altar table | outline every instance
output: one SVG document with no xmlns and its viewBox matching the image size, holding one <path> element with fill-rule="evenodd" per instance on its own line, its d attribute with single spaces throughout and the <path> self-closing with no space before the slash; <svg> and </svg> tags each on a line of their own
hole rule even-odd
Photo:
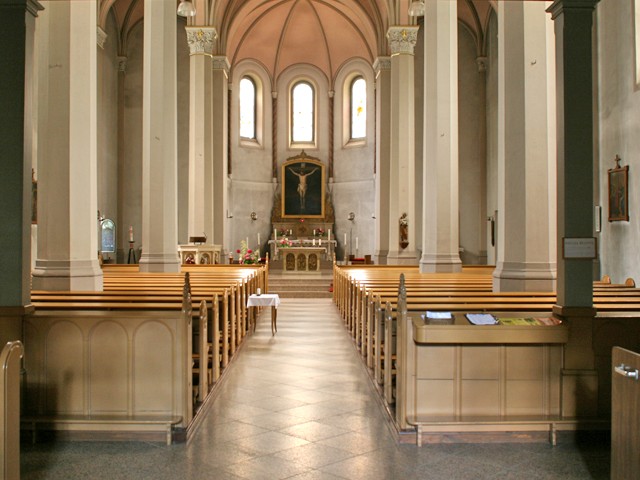
<svg viewBox="0 0 640 480">
<path fill-rule="evenodd" d="M 277 308 L 280 303 L 279 294 L 263 294 L 259 295 L 253 294 L 249 296 L 247 303 L 247 307 L 252 307 L 271 306 L 271 322 L 272 336 L 277 332 L 277 326 L 276 322 L 277 318 Z M 253 328 L 255 332 L 256 320 L 254 316 Z"/>
</svg>

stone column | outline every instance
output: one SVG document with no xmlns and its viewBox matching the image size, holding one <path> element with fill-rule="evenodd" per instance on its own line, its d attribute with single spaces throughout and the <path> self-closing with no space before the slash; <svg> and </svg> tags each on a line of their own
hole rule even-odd
<svg viewBox="0 0 640 480">
<path fill-rule="evenodd" d="M 593 238 L 593 165 L 594 161 L 593 64 L 592 39 L 593 12 L 598 0 L 556 0 L 548 10 L 555 21 L 557 85 L 557 201 L 558 277 L 557 294 L 558 310 L 593 308 L 593 280 L 592 259 L 562 259 L 562 238 Z"/>
<path fill-rule="evenodd" d="M 376 106 L 376 146 L 375 207 L 375 251 L 374 260 L 376 264 L 386 264 L 389 250 L 389 235 L 390 229 L 389 220 L 390 170 L 390 157 L 391 149 L 390 145 L 391 93 L 391 57 L 378 57 L 374 63 L 374 69 L 376 76 L 375 84 Z"/>
<path fill-rule="evenodd" d="M 228 226 L 227 211 L 228 157 L 228 112 L 229 78 L 230 65 L 226 56 L 215 56 L 213 59 L 212 90 L 214 109 L 213 114 L 212 133 L 213 145 L 213 211 L 214 225 L 213 244 L 225 246 L 225 237 Z M 224 250 L 222 255 L 226 257 L 228 252 Z"/>
<path fill-rule="evenodd" d="M 140 271 L 177 272 L 180 268 L 177 250 L 177 79 L 176 48 L 176 7 L 173 2 L 161 1 L 149 1 L 144 3 L 144 46 L 143 89 L 142 202 L 142 254 L 140 260 Z"/>
<path fill-rule="evenodd" d="M 117 56 L 118 63 L 117 110 L 117 216 L 118 226 L 117 230 L 118 234 L 117 241 L 118 249 L 117 253 L 118 263 L 124 263 L 127 261 L 128 245 L 128 227 L 125 221 L 125 183 L 123 179 L 127 174 L 127 170 L 125 148 L 125 83 L 128 58 L 125 56 Z"/>
<path fill-rule="evenodd" d="M 187 37 L 190 49 L 190 83 L 189 138 L 189 181 L 188 226 L 189 236 L 206 236 L 212 243 L 214 238 L 213 195 L 213 131 L 212 127 L 213 115 L 213 106 L 212 57 L 214 44 L 217 34 L 215 29 L 211 27 L 186 27 Z"/>
<path fill-rule="evenodd" d="M 593 347 L 593 335 L 595 310 L 593 306 L 593 260 L 588 258 L 580 259 L 563 258 L 562 245 L 563 238 L 580 239 L 593 239 L 594 112 L 592 32 L 594 10 L 598 0 L 556 0 L 548 9 L 554 21 L 556 45 L 557 152 L 557 240 L 558 260 L 557 304 L 554 308 L 554 314 L 563 319 L 569 330 L 569 342 L 564 349 L 562 376 L 562 416 L 593 416 L 598 412 L 598 384 Z"/>
<path fill-rule="evenodd" d="M 33 274 L 33 288 L 51 290 L 79 290 L 102 291 L 102 274 L 98 260 L 97 177 L 97 91 L 96 2 L 49 2 L 47 6 L 48 22 L 48 36 L 40 39 L 48 45 L 48 58 L 39 58 L 39 65 L 49 70 L 41 78 L 47 78 L 40 86 L 47 91 L 40 95 L 39 115 L 43 115 L 46 121 L 39 124 L 38 166 L 39 181 L 38 190 L 38 220 L 39 224 L 38 253 Z"/>
<path fill-rule="evenodd" d="M 425 3 L 424 28 L 424 113 L 423 170 L 423 224 L 422 237 L 423 245 L 420 266 L 420 272 L 456 272 L 461 270 L 461 261 L 459 255 L 458 190 L 458 48 L 457 3 L 429 0 Z"/>
<path fill-rule="evenodd" d="M 14 1 L 0 0 L 0 64 L 4 66 L 0 71 L 0 149 L 2 156 L 0 163 L 0 200 L 3 206 L 0 212 L 0 224 L 4 230 L 0 238 L 0 286 L 0 344 L 5 345 L 7 341 L 22 340 L 22 317 L 31 311 L 30 303 L 31 233 L 31 170 L 33 162 L 33 139 L 36 96 L 33 88 L 36 84 L 34 64 L 34 42 L 35 18 L 42 7 L 35 1 Z"/>
<path fill-rule="evenodd" d="M 498 7 L 498 207 L 499 214 L 497 263 L 493 276 L 494 291 L 554 291 L 556 274 L 554 225 L 555 221 L 555 113 L 553 32 L 551 19 L 546 15 L 544 2 L 499 2 Z"/>
<path fill-rule="evenodd" d="M 391 26 L 387 33 L 391 52 L 390 127 L 390 148 L 389 195 L 388 199 L 389 211 L 389 250 L 386 262 L 393 264 L 417 264 L 415 225 L 415 150 L 413 146 L 415 135 L 414 118 L 414 63 L 413 50 L 417 40 L 418 26 Z"/>
</svg>

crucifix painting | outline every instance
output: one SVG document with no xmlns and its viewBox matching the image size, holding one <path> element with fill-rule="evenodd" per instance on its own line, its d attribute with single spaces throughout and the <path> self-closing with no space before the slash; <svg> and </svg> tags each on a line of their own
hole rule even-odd
<svg viewBox="0 0 640 480">
<path fill-rule="evenodd" d="M 614 160 L 616 164 L 615 168 L 608 170 L 608 189 L 609 211 L 608 219 L 610 222 L 615 221 L 629 221 L 628 202 L 628 165 L 623 167 L 620 166 L 621 159 L 617 154 Z"/>
<path fill-rule="evenodd" d="M 319 160 L 308 156 L 303 152 L 298 156 L 290 159 L 282 165 L 282 207 L 283 217 L 310 218 L 320 218 L 324 216 L 324 165 Z"/>
</svg>

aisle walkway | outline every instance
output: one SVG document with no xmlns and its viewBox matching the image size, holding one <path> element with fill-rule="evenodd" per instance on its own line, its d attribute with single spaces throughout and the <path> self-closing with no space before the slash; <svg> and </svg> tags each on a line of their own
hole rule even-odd
<svg viewBox="0 0 640 480">
<path fill-rule="evenodd" d="M 201 426 L 189 443 L 167 446 L 158 443 L 66 442 L 22 446 L 22 479 L 216 479 L 368 479 L 558 479 L 609 478 L 608 446 L 578 448 L 568 445 L 551 446 L 547 444 L 429 445 L 419 448 L 412 445 L 397 445 L 389 427 L 386 414 L 374 394 L 368 377 L 331 301 L 327 299 L 283 299 L 278 315 L 278 334 L 271 337 L 268 309 L 260 317 L 256 333 L 250 338 L 228 371 Z"/>
</svg>

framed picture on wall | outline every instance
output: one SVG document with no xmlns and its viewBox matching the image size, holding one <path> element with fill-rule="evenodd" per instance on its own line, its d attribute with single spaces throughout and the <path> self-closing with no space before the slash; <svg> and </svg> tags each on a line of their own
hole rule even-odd
<svg viewBox="0 0 640 480">
<path fill-rule="evenodd" d="M 300 155 L 290 158 L 282 165 L 282 218 L 324 218 L 325 174 L 324 164 L 317 159 L 307 156 L 303 151 Z"/>
<path fill-rule="evenodd" d="M 608 197 L 609 211 L 608 218 L 609 222 L 618 221 L 629 221 L 628 202 L 628 166 L 620 167 L 620 158 L 617 154 L 615 159 L 616 167 L 608 170 Z"/>
</svg>

